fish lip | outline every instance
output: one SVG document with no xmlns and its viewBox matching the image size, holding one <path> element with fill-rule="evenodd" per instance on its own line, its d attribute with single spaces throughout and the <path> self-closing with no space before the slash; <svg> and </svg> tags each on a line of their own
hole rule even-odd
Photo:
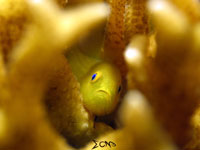
<svg viewBox="0 0 200 150">
<path fill-rule="evenodd" d="M 109 93 L 108 93 L 104 90 L 99 90 L 96 92 L 102 92 L 108 95 L 109 96 L 110 96 Z"/>
</svg>

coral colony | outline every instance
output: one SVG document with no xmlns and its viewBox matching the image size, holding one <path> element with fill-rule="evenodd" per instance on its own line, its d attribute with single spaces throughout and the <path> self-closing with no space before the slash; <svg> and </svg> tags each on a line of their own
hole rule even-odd
<svg viewBox="0 0 200 150">
<path fill-rule="evenodd" d="M 194 0 L 84 0 L 0 0 L 0 150 L 69 150 L 78 149 L 83 150 L 100 149 L 127 150 L 200 150 L 200 111 L 199 107 L 200 91 L 200 1 Z M 92 63 L 77 53 L 77 49 L 89 57 L 111 63 L 119 70 L 121 77 L 120 82 L 113 82 L 114 78 L 109 79 L 108 84 L 104 84 L 104 91 L 100 90 L 102 99 L 109 101 L 111 94 L 106 92 L 112 87 L 119 97 L 117 102 L 105 112 L 102 108 L 107 108 L 107 103 L 96 102 L 97 96 L 89 101 L 93 107 L 92 112 L 85 102 L 82 85 L 78 77 Z M 83 85 L 97 83 L 95 88 L 102 87 L 101 82 L 107 78 L 104 72 L 103 76 L 98 70 L 90 75 L 90 80 Z M 85 95 L 90 97 L 90 87 Z M 99 110 L 98 115 L 94 114 L 95 110 Z M 79 68 L 73 68 L 79 64 Z M 108 98 L 103 99 L 102 95 Z"/>
</svg>

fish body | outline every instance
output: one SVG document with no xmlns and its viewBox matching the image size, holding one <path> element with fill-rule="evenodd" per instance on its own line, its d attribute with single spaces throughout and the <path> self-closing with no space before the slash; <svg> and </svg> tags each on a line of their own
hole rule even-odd
<svg viewBox="0 0 200 150">
<path fill-rule="evenodd" d="M 74 49 L 74 50 L 70 52 L 67 56 L 69 62 L 73 72 L 77 78 L 80 83 L 80 89 L 83 99 L 83 104 L 88 111 L 92 114 L 96 115 L 97 116 L 101 116 L 106 115 L 112 112 L 116 106 L 118 102 L 119 97 L 121 88 L 121 76 L 119 70 L 111 63 L 103 60 L 99 58 L 93 58 L 86 55 L 78 49 Z"/>
</svg>

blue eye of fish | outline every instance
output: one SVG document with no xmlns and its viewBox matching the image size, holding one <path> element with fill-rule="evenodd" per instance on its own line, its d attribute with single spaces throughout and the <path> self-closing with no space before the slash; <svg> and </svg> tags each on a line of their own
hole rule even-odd
<svg viewBox="0 0 200 150">
<path fill-rule="evenodd" d="M 121 86 L 119 86 L 118 90 L 118 94 L 121 90 Z"/>
<path fill-rule="evenodd" d="M 94 80 L 96 78 L 97 74 L 98 73 L 96 73 L 92 75 L 92 80 Z"/>
</svg>

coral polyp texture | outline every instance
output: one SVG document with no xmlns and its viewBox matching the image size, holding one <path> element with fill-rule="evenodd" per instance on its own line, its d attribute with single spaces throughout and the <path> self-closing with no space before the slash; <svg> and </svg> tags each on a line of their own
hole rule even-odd
<svg viewBox="0 0 200 150">
<path fill-rule="evenodd" d="M 89 150 L 93 149 L 138 150 L 200 150 L 200 110 L 199 106 L 200 86 L 200 1 L 194 0 L 99 0 L 0 0 L 0 150 L 67 150 L 78 149 Z M 119 99 L 109 110 L 103 110 L 99 107 L 100 103 L 102 108 L 107 108 L 106 103 L 96 102 L 97 96 L 93 95 L 94 102 L 89 99 L 89 103 L 93 104 L 92 110 L 85 104 L 86 100 L 83 91 L 87 91 L 86 96 L 90 98 L 90 88 L 83 89 L 95 81 L 102 82 L 107 79 L 106 76 L 98 76 L 99 71 L 94 72 L 89 80 L 84 80 L 84 86 L 82 86 L 80 75 L 93 65 L 86 56 L 92 59 L 104 61 L 117 67 L 112 79 L 109 75 L 110 82 L 102 87 L 106 90 L 112 89 Z M 107 97 L 112 97 L 110 93 L 100 90 Z M 83 62 L 75 62 L 71 60 L 80 60 Z M 117 82 L 112 81 L 116 76 Z M 109 99 L 105 99 L 100 96 L 104 101 Z M 97 109 L 99 114 L 95 113 Z"/>
</svg>

